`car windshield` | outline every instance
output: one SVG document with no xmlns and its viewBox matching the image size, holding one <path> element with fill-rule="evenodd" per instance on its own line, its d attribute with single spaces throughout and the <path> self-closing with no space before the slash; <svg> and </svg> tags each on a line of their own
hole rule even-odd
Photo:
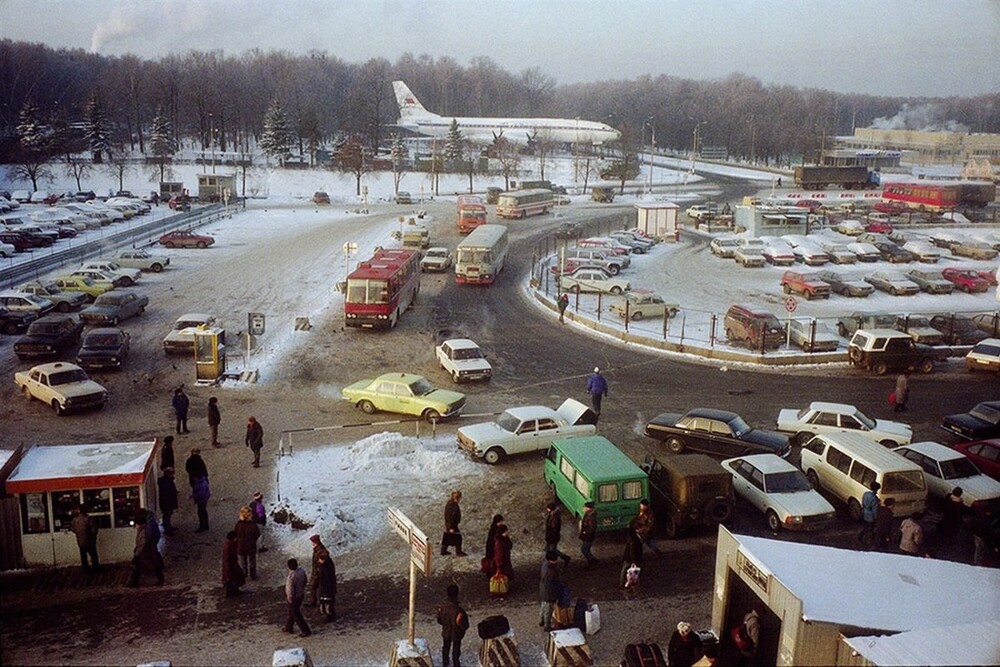
<svg viewBox="0 0 1000 667">
<path fill-rule="evenodd" d="M 864 425 L 867 430 L 871 430 L 875 429 L 877 425 L 876 422 L 859 411 L 855 411 L 853 415 L 854 418 Z"/>
<path fill-rule="evenodd" d="M 769 493 L 788 493 L 808 491 L 812 488 L 804 474 L 800 471 L 796 470 L 782 472 L 769 474 L 765 476 L 766 491 Z"/>
<path fill-rule="evenodd" d="M 36 322 L 29 326 L 28 333 L 30 335 L 58 335 L 60 332 L 60 326 L 58 323 L 50 322 Z"/>
<path fill-rule="evenodd" d="M 501 414 L 495 422 L 498 427 L 505 431 L 512 433 L 516 433 L 519 427 L 521 422 L 518 418 L 506 411 Z"/>
<path fill-rule="evenodd" d="M 88 377 L 84 370 L 77 368 L 53 373 L 48 376 L 50 386 L 62 385 L 70 383 L 87 381 Z"/>
<path fill-rule="evenodd" d="M 175 323 L 174 330 L 180 330 L 192 327 L 202 326 L 207 322 L 200 320 L 194 320 L 190 321 L 184 320 L 186 321 L 179 321 Z"/>
<path fill-rule="evenodd" d="M 979 404 L 968 413 L 972 416 L 982 420 L 991 424 L 996 424 L 1000 423 L 1000 409 L 986 404 Z"/>
<path fill-rule="evenodd" d="M 749 426 L 741 417 L 737 416 L 728 423 L 733 433 L 736 437 L 740 437 L 753 429 Z"/>
<path fill-rule="evenodd" d="M 454 358 L 458 360 L 478 359 L 482 357 L 481 350 L 476 347 L 471 347 L 469 348 L 460 348 L 454 350 Z"/>
<path fill-rule="evenodd" d="M 419 378 L 409 385 L 410 390 L 414 396 L 423 396 L 432 392 L 434 388 L 426 378 Z"/>
<path fill-rule="evenodd" d="M 118 295 L 112 294 L 103 294 L 95 301 L 95 305 L 112 305 L 110 306 L 118 305 L 122 302 L 122 298 Z"/>
<path fill-rule="evenodd" d="M 980 475 L 981 473 L 972 461 L 963 455 L 962 457 L 948 460 L 940 461 L 940 466 L 943 478 L 947 480 L 972 477 Z"/>
<path fill-rule="evenodd" d="M 444 258 L 448 255 L 447 251 L 443 250 L 431 250 L 426 253 L 426 257 Z"/>
<path fill-rule="evenodd" d="M 83 347 L 89 349 L 113 348 L 118 346 L 120 339 L 118 335 L 112 334 L 100 334 L 96 335 L 91 335 L 86 338 Z"/>
</svg>

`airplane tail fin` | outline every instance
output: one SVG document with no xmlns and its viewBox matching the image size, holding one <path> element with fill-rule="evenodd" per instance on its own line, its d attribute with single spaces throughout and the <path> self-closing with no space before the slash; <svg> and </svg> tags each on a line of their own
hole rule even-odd
<svg viewBox="0 0 1000 667">
<path fill-rule="evenodd" d="M 402 118 L 421 116 L 432 116 L 436 115 L 427 111 L 403 81 L 393 81 L 393 87 L 400 113 Z"/>
</svg>

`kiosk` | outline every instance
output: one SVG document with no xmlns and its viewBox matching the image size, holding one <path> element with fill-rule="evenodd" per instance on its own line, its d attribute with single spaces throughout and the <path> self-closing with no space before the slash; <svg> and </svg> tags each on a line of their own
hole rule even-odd
<svg viewBox="0 0 1000 667">
<path fill-rule="evenodd" d="M 196 378 L 198 382 L 214 383 L 225 373 L 225 330 L 218 327 L 199 327 L 194 332 L 194 348 L 196 371 Z"/>
<path fill-rule="evenodd" d="M 637 227 L 646 234 L 659 240 L 676 241 L 679 233 L 678 216 L 679 206 L 671 202 L 640 202 L 633 204 L 637 210 Z"/>
<path fill-rule="evenodd" d="M 99 525 L 98 550 L 102 562 L 112 563 L 132 560 L 135 543 L 134 515 L 140 507 L 157 512 L 156 480 L 154 469 L 158 440 L 144 442 L 101 444 L 32 446 L 25 449 L 19 462 L 4 483 L 6 493 L 15 495 L 20 509 L 20 530 L 24 566 L 46 566 L 79 565 L 80 557 L 75 536 L 69 529 L 75 510 L 82 503 Z"/>
</svg>

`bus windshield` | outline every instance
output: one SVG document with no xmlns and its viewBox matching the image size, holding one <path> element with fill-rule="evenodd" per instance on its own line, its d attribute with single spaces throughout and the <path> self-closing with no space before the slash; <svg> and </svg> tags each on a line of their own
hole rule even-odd
<svg viewBox="0 0 1000 667">
<path fill-rule="evenodd" d="M 479 264 L 491 262 L 491 255 L 490 251 L 482 249 L 467 249 L 459 248 L 458 255 L 458 261 L 463 264 Z"/>
<path fill-rule="evenodd" d="M 383 304 L 388 303 L 389 299 L 388 282 L 381 280 L 357 279 L 350 279 L 347 286 L 346 299 L 346 303 L 365 304 Z"/>
</svg>

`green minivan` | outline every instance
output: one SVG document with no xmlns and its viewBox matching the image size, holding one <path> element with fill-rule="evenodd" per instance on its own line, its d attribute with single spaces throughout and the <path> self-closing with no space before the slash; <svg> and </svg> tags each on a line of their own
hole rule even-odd
<svg viewBox="0 0 1000 667">
<path fill-rule="evenodd" d="M 559 500 L 576 518 L 584 514 L 584 503 L 594 501 L 599 532 L 623 529 L 638 514 L 640 501 L 648 496 L 648 478 L 646 473 L 605 437 L 596 435 L 572 437 L 554 440 L 546 455 L 544 479 Z"/>
</svg>

